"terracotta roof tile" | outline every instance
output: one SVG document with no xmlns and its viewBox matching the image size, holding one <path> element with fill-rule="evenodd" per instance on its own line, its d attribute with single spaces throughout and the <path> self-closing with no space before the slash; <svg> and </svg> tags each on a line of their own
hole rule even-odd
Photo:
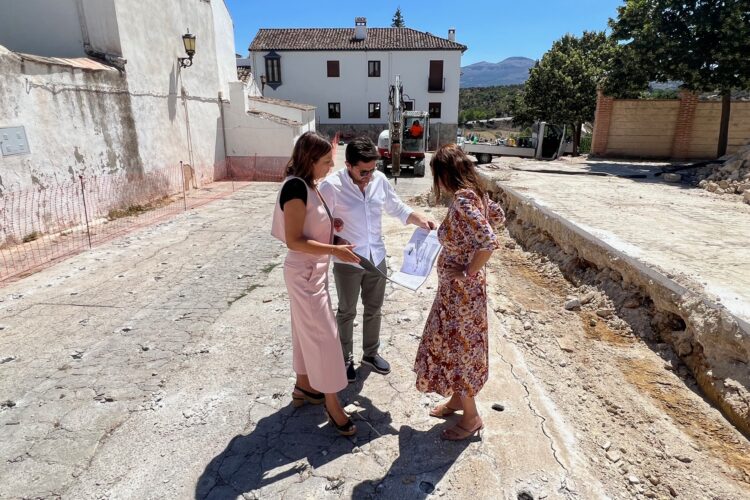
<svg viewBox="0 0 750 500">
<path fill-rule="evenodd" d="M 466 46 L 432 34 L 415 30 L 410 28 L 367 28 L 367 35 L 365 40 L 354 40 L 354 28 L 303 28 L 301 29 L 260 29 L 249 47 L 249 51 L 284 50 L 304 51 L 339 50 L 457 50 L 466 51 Z"/>
<path fill-rule="evenodd" d="M 301 103 L 297 103 L 289 100 L 280 99 L 263 96 L 247 96 L 250 101 L 266 102 L 269 103 L 293 108 L 308 111 L 316 109 L 316 106 Z"/>
<path fill-rule="evenodd" d="M 117 69 L 113 66 L 92 58 L 83 57 L 77 58 L 68 58 L 48 57 L 22 53 L 16 53 L 21 59 L 31 61 L 38 63 L 51 65 L 66 66 L 84 70 L 99 71 L 105 70 L 110 71 L 117 71 Z"/>
<path fill-rule="evenodd" d="M 247 66 L 238 66 L 237 69 L 237 74 L 238 80 L 242 81 L 243 83 L 247 83 L 250 79 L 252 75 L 251 70 L 251 68 Z"/>
</svg>

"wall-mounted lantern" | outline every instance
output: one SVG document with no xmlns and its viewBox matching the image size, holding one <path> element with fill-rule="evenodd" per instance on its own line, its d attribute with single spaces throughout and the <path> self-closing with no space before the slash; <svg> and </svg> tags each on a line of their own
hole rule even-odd
<svg viewBox="0 0 750 500">
<path fill-rule="evenodd" d="M 190 33 L 188 28 L 187 33 L 182 36 L 183 43 L 185 51 L 188 57 L 182 57 L 178 58 L 179 64 L 180 62 L 180 67 L 185 68 L 192 66 L 192 60 L 195 53 L 196 43 L 196 36 Z"/>
</svg>

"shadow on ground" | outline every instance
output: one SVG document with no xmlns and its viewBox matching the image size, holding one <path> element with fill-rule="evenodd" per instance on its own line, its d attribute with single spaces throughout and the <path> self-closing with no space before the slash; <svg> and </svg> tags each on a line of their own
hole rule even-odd
<svg viewBox="0 0 750 500">
<path fill-rule="evenodd" d="M 401 426 L 398 433 L 399 455 L 385 475 L 378 480 L 370 480 L 361 482 L 354 487 L 351 499 L 397 499 L 401 500 L 424 499 L 433 493 L 437 485 L 467 447 L 474 441 L 478 439 L 454 442 L 441 441 L 440 434 L 442 430 L 452 425 L 454 422 L 443 422 L 426 431 L 420 431 L 408 426 Z"/>
<path fill-rule="evenodd" d="M 612 162 L 604 160 L 590 160 L 585 163 L 580 165 L 588 172 L 595 174 L 603 174 L 620 177 L 640 183 L 663 184 L 667 184 L 684 189 L 698 189 L 698 187 L 684 181 L 684 177 L 690 175 L 694 169 L 688 168 L 683 168 L 690 164 L 675 162 L 665 162 L 661 164 L 646 161 L 642 162 L 634 161 L 622 161 Z M 683 176 L 683 182 L 671 182 L 667 183 L 664 179 L 663 174 L 670 172 L 676 173 Z"/>
<path fill-rule="evenodd" d="M 359 368 L 357 381 L 339 394 L 343 405 L 353 403 L 361 409 L 352 417 L 358 428 L 356 440 L 339 436 L 327 421 L 323 406 L 307 405 L 297 409 L 289 405 L 259 420 L 250 433 L 233 437 L 223 451 L 211 460 L 197 482 L 195 496 L 198 500 L 233 500 L 247 493 L 263 496 L 279 493 L 272 487 L 285 479 L 297 483 L 309 476 L 307 469 L 315 470 L 338 459 L 346 460 L 356 447 L 361 447 L 385 435 L 399 435 L 399 456 L 382 478 L 360 482 L 354 487 L 352 498 L 376 498 L 421 499 L 427 497 L 471 441 L 459 442 L 441 442 L 440 431 L 453 423 L 437 421 L 438 425 L 427 431 L 418 431 L 408 426 L 402 426 L 398 431 L 392 426 L 390 412 L 377 409 L 369 399 L 360 394 L 365 381 L 371 373 L 368 368 Z M 344 479 L 328 478 L 332 491 L 341 488 Z"/>
<path fill-rule="evenodd" d="M 303 481 L 309 468 L 314 470 L 351 453 L 356 446 L 360 447 L 385 433 L 395 434 L 395 430 L 386 424 L 387 428 L 375 432 L 358 418 L 353 418 L 358 427 L 357 440 L 339 436 L 327 420 L 323 406 L 306 405 L 298 410 L 289 405 L 270 415 L 259 420 L 251 432 L 246 435 L 237 435 L 229 442 L 225 449 L 208 464 L 198 481 L 195 493 L 195 499 L 234 500 L 245 493 L 252 493 L 262 496 L 260 490 L 267 488 L 271 496 L 279 492 L 270 486 L 294 476 L 293 482 Z M 360 396 L 357 400 L 358 404 L 370 418 L 378 421 L 390 420 L 389 416 L 374 408 L 369 400 Z M 341 486 L 334 479 L 330 489 L 336 489 Z"/>
</svg>

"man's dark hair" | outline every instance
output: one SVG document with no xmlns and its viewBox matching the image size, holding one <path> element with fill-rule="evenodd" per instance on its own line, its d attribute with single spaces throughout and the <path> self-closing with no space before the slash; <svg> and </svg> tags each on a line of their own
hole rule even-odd
<svg viewBox="0 0 750 500">
<path fill-rule="evenodd" d="M 360 136 L 349 142 L 346 148 L 345 155 L 346 161 L 352 166 L 356 166 L 359 162 L 367 163 L 379 159 L 377 148 L 373 141 L 368 137 L 364 136 Z"/>
</svg>

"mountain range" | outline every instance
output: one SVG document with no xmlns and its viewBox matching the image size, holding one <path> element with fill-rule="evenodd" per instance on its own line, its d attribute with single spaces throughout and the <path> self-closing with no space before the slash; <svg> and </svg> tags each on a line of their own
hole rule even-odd
<svg viewBox="0 0 750 500">
<path fill-rule="evenodd" d="M 460 88 L 478 87 L 482 87 L 502 85 L 521 84 L 525 82 L 528 77 L 528 71 L 536 62 L 532 59 L 524 57 L 509 57 L 497 63 L 492 63 L 484 61 L 472 64 L 461 68 Z"/>
</svg>

